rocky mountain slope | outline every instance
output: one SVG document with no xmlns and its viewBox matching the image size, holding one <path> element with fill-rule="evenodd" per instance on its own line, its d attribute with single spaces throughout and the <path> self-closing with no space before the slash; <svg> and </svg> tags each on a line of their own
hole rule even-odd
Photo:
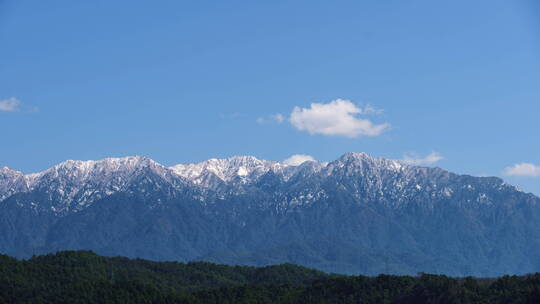
<svg viewBox="0 0 540 304">
<path fill-rule="evenodd" d="M 525 193 L 495 177 L 476 177 L 454 174 L 438 168 L 410 166 L 397 161 L 370 156 L 364 153 L 348 153 L 330 163 L 305 162 L 296 166 L 244 156 L 166 167 L 144 157 L 109 158 L 97 161 L 67 161 L 40 173 L 26 174 L 7 168 L 0 168 L 0 251 L 18 257 L 66 249 L 90 249 L 105 255 L 120 255 L 158 260 L 204 260 L 234 264 L 261 265 L 291 262 L 331 272 L 373 274 L 384 272 L 398 274 L 414 274 L 421 272 L 484 276 L 540 271 L 540 227 L 540 198 Z"/>
</svg>

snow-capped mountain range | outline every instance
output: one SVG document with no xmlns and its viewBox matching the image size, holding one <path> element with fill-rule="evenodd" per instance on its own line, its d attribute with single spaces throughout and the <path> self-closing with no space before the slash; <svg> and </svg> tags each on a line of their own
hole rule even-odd
<svg viewBox="0 0 540 304">
<path fill-rule="evenodd" d="M 0 197 L 4 198 L 15 192 L 31 190 L 48 181 L 58 181 L 58 186 L 68 183 L 76 183 L 80 185 L 91 184 L 97 187 L 109 187 L 118 190 L 124 185 L 129 182 L 130 178 L 146 169 L 150 170 L 167 179 L 173 176 L 180 178 L 189 183 L 206 187 L 213 186 L 204 182 L 214 177 L 223 182 L 228 182 L 237 178 L 242 178 L 249 182 L 269 171 L 286 175 L 285 170 L 294 166 L 272 161 L 260 160 L 252 156 L 237 156 L 221 159 L 214 158 L 198 163 L 182 164 L 166 167 L 148 158 L 141 156 L 131 156 L 120 158 L 107 158 L 100 160 L 90 160 L 86 161 L 74 160 L 68 160 L 42 172 L 27 174 L 6 167 L 0 168 Z"/>
<path fill-rule="evenodd" d="M 138 156 L 87 161 L 66 161 L 39 173 L 25 174 L 5 167 L 0 169 L 0 251 L 22 257 L 38 252 L 47 252 L 63 249 L 92 249 L 104 254 L 185 261 L 199 259 L 221 262 L 260 265 L 291 262 L 336 272 L 374 274 L 382 271 L 382 264 L 390 262 L 393 273 L 440 272 L 457 275 L 492 275 L 540 271 L 540 261 L 530 252 L 540 254 L 540 198 L 524 192 L 496 177 L 477 177 L 455 174 L 439 168 L 411 166 L 399 161 L 375 157 L 362 153 L 347 153 L 334 161 L 327 163 L 309 161 L 296 165 L 258 159 L 251 156 L 240 156 L 166 167 L 148 158 Z"/>
<path fill-rule="evenodd" d="M 250 184 L 266 173 L 271 172 L 279 175 L 286 181 L 294 172 L 296 167 L 273 161 L 261 160 L 251 156 L 234 156 L 229 158 L 219 159 L 214 158 L 198 163 L 182 164 L 166 167 L 148 158 L 140 156 L 129 156 L 129 157 L 82 161 L 78 160 L 68 160 L 41 172 L 26 174 L 6 167 L 0 168 L 0 202 L 13 194 L 24 192 L 29 192 L 40 189 L 56 195 L 57 199 L 67 204 L 76 199 L 79 206 L 119 191 L 125 191 L 132 181 L 136 180 L 140 176 L 151 172 L 177 188 L 192 186 L 198 188 L 216 190 L 223 184 L 238 182 L 244 184 Z"/>
<path fill-rule="evenodd" d="M 151 172 L 175 188 L 193 187 L 201 193 L 231 191 L 241 191 L 242 186 L 254 184 L 270 172 L 282 182 L 286 183 L 293 177 L 301 173 L 304 179 L 319 174 L 319 178 L 337 175 L 342 176 L 350 176 L 356 174 L 369 177 L 363 187 L 369 188 L 368 195 L 390 196 L 391 204 L 395 204 L 409 195 L 422 190 L 439 191 L 437 195 L 450 196 L 457 190 L 439 185 L 433 177 L 448 178 L 452 173 L 436 168 L 410 166 L 400 161 L 370 156 L 365 153 L 347 153 L 335 161 L 328 163 L 308 161 L 296 166 L 275 161 L 261 160 L 251 156 L 235 156 L 221 159 L 213 158 L 199 163 L 179 164 L 170 167 L 166 167 L 146 157 L 138 156 L 82 161 L 68 160 L 39 173 L 26 174 L 6 167 L 0 168 L 0 202 L 16 193 L 40 190 L 48 193 L 65 206 L 50 206 L 60 214 L 75 205 L 74 211 L 78 211 L 94 201 L 120 191 L 126 191 L 130 184 L 142 175 Z M 499 188 L 507 187 L 519 190 L 499 179 Z M 478 201 L 490 202 L 484 194 Z M 361 189 L 352 189 L 354 194 L 359 195 Z M 205 196 L 198 196 L 204 201 Z"/>
</svg>

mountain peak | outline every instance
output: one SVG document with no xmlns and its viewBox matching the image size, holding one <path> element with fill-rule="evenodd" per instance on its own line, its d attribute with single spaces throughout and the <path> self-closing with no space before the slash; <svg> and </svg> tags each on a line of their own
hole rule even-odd
<svg viewBox="0 0 540 304">
<path fill-rule="evenodd" d="M 357 167 L 376 166 L 376 167 L 389 169 L 394 171 L 398 171 L 409 166 L 399 161 L 380 157 L 375 157 L 368 154 L 364 152 L 348 152 L 343 155 L 335 161 L 330 163 L 331 164 L 342 166 L 344 165 Z"/>
<path fill-rule="evenodd" d="M 80 160 L 68 160 L 40 173 L 45 174 L 52 171 L 79 171 L 83 173 L 87 173 L 94 170 L 107 171 L 127 170 L 139 167 L 157 166 L 161 166 L 156 162 L 149 158 L 141 156 L 126 156 L 128 157 L 106 158 L 98 160 L 88 160 L 84 161 Z"/>
<path fill-rule="evenodd" d="M 6 166 L 2 167 L 0 167 L 0 176 L 3 175 L 18 175 L 23 174 L 22 172 L 12 169 Z"/>
<path fill-rule="evenodd" d="M 281 170 L 287 166 L 285 165 L 274 161 L 262 160 L 252 156 L 234 156 L 227 158 L 213 158 L 202 162 L 196 163 L 180 164 L 170 167 L 176 174 L 198 184 L 204 184 L 203 180 L 207 180 L 211 176 L 215 176 L 224 182 L 228 182 L 238 177 L 247 177 L 253 174 L 259 176 L 271 170 Z"/>
<path fill-rule="evenodd" d="M 344 157 L 351 157 L 360 158 L 371 157 L 368 153 L 364 152 L 347 152 L 341 156 Z"/>
</svg>

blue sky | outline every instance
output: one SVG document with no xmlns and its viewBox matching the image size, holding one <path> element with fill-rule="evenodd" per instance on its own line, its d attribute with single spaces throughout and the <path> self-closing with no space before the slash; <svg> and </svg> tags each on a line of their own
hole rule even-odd
<svg viewBox="0 0 540 304">
<path fill-rule="evenodd" d="M 111 156 L 144 155 L 166 165 L 236 155 L 252 155 L 265 159 L 282 160 L 293 154 L 308 154 L 321 161 L 332 160 L 349 151 L 363 151 L 374 155 L 437 166 L 459 173 L 500 176 L 526 190 L 540 194 L 540 149 L 538 117 L 540 112 L 540 4 L 536 1 L 264 1 L 52 1 L 0 0 L 0 165 L 28 172 L 40 171 L 66 159 L 98 159 Z M 504 169 L 527 162 L 511 170 Z"/>
</svg>

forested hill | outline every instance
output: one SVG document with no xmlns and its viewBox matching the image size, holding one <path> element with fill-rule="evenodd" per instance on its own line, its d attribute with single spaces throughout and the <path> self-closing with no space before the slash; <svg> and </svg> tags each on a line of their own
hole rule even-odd
<svg viewBox="0 0 540 304">
<path fill-rule="evenodd" d="M 183 263 L 173 262 L 155 262 L 117 257 L 107 258 L 88 251 L 66 251 L 34 257 L 28 260 L 17 260 L 5 255 L 0 255 L 0 303 L 540 303 L 540 274 L 524 276 L 507 276 L 495 279 L 455 278 L 444 276 L 424 274 L 416 277 L 380 275 L 376 277 L 331 275 L 307 268 L 288 264 L 264 267 L 228 266 L 202 262 Z"/>
</svg>

